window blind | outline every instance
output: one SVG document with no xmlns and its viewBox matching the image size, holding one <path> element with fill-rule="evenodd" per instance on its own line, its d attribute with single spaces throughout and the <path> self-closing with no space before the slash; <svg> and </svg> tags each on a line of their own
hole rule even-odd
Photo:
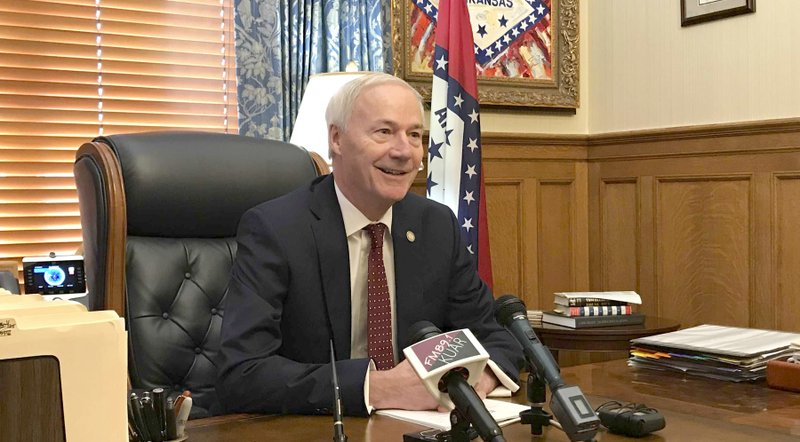
<svg viewBox="0 0 800 442">
<path fill-rule="evenodd" d="M 75 152 L 80 145 L 98 135 L 157 130 L 199 130 L 238 133 L 232 0 L 14 0 L 0 2 L 0 259 L 17 259 L 27 256 L 74 253 L 81 245 L 80 221 L 72 169 Z"/>
</svg>

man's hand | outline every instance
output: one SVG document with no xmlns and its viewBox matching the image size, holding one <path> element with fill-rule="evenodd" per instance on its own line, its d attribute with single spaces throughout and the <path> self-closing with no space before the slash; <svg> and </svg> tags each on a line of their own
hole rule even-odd
<svg viewBox="0 0 800 442">
<path fill-rule="evenodd" d="M 393 408 L 411 410 L 429 410 L 436 409 L 441 412 L 447 412 L 446 408 L 439 406 L 437 400 L 431 396 L 408 361 L 406 359 L 392 369 L 383 371 L 370 371 L 369 376 L 369 402 L 374 408 L 379 409 Z M 483 399 L 499 385 L 499 381 L 488 366 L 484 370 L 478 383 L 474 387 L 478 395 Z"/>
<path fill-rule="evenodd" d="M 478 383 L 474 386 L 475 392 L 479 395 L 481 399 L 485 399 L 491 391 L 492 391 L 500 384 L 499 381 L 487 364 L 487 366 L 484 369 L 480 379 Z"/>
<path fill-rule="evenodd" d="M 438 403 L 427 390 L 407 359 L 391 369 L 383 371 L 370 371 L 369 376 L 369 402 L 375 409 L 382 409 L 393 408 L 411 410 L 431 410 L 437 408 Z"/>
</svg>

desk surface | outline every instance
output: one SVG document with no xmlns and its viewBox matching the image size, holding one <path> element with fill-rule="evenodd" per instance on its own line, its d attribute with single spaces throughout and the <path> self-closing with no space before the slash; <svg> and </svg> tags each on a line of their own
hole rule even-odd
<svg viewBox="0 0 800 442">
<path fill-rule="evenodd" d="M 611 434 L 601 430 L 595 439 L 599 441 L 753 441 L 798 441 L 800 437 L 800 394 L 768 389 L 764 382 L 739 384 L 642 369 L 630 369 L 623 360 L 565 368 L 562 373 L 565 383 L 579 385 L 591 403 L 595 407 L 608 400 L 643 403 L 662 412 L 666 419 L 666 428 L 645 438 L 631 439 Z M 332 441 L 332 422 L 330 416 L 272 416 L 232 415 L 191 421 L 188 429 L 190 442 L 209 442 L 277 440 L 296 441 Z M 346 432 L 350 441 L 401 441 L 403 433 L 421 430 L 419 426 L 382 416 L 368 418 L 344 418 Z M 545 428 L 544 438 L 533 439 L 527 426 L 513 424 L 502 428 L 507 441 L 569 441 L 565 435 L 553 427 Z M 516 395 L 513 400 L 520 402 L 525 401 L 524 392 Z"/>
</svg>

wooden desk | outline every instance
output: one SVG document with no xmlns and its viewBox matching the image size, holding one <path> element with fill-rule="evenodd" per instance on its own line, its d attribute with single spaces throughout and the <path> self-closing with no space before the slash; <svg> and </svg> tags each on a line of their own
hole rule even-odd
<svg viewBox="0 0 800 442">
<path fill-rule="evenodd" d="M 768 389 L 763 382 L 752 384 L 739 384 L 627 367 L 625 360 L 571 367 L 563 370 L 562 375 L 566 383 L 579 385 L 595 408 L 608 400 L 643 403 L 660 410 L 666 418 L 667 428 L 643 438 L 631 439 L 600 431 L 596 437 L 597 441 L 717 441 L 736 442 L 769 441 L 774 442 L 797 441 L 800 436 L 800 394 Z M 190 442 L 240 442 L 276 440 L 295 441 L 330 441 L 332 437 L 332 421 L 330 416 L 271 416 L 233 415 L 190 421 L 188 430 Z M 421 430 L 419 426 L 380 416 L 369 418 L 345 417 L 345 428 L 350 441 L 401 441 L 403 433 Z M 544 439 L 531 438 L 529 427 L 513 424 L 502 429 L 508 441 L 568 441 L 567 437 L 555 428 L 545 428 Z M 514 397 L 514 401 L 525 402 L 524 391 Z"/>
</svg>

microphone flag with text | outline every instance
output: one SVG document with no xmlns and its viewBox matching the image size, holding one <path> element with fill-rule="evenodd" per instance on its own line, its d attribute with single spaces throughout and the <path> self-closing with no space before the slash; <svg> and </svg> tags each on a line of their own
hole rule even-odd
<svg viewBox="0 0 800 442">
<path fill-rule="evenodd" d="M 498 323 L 505 327 L 521 345 L 532 376 L 546 383 L 551 392 L 550 408 L 563 430 L 572 441 L 592 440 L 599 427 L 600 421 L 593 409 L 586 399 L 579 387 L 566 385 L 560 375 L 559 367 L 549 350 L 538 339 L 527 318 L 527 310 L 525 304 L 518 298 L 512 295 L 505 295 L 495 300 L 495 317 Z"/>
<path fill-rule="evenodd" d="M 469 329 L 461 329 L 444 333 L 429 321 L 419 321 L 410 328 L 411 343 L 403 352 L 427 389 L 441 404 L 449 409 L 454 409 L 470 422 L 484 441 L 504 442 L 500 428 L 473 387 L 478 383 L 488 360 L 489 355 Z"/>
</svg>

